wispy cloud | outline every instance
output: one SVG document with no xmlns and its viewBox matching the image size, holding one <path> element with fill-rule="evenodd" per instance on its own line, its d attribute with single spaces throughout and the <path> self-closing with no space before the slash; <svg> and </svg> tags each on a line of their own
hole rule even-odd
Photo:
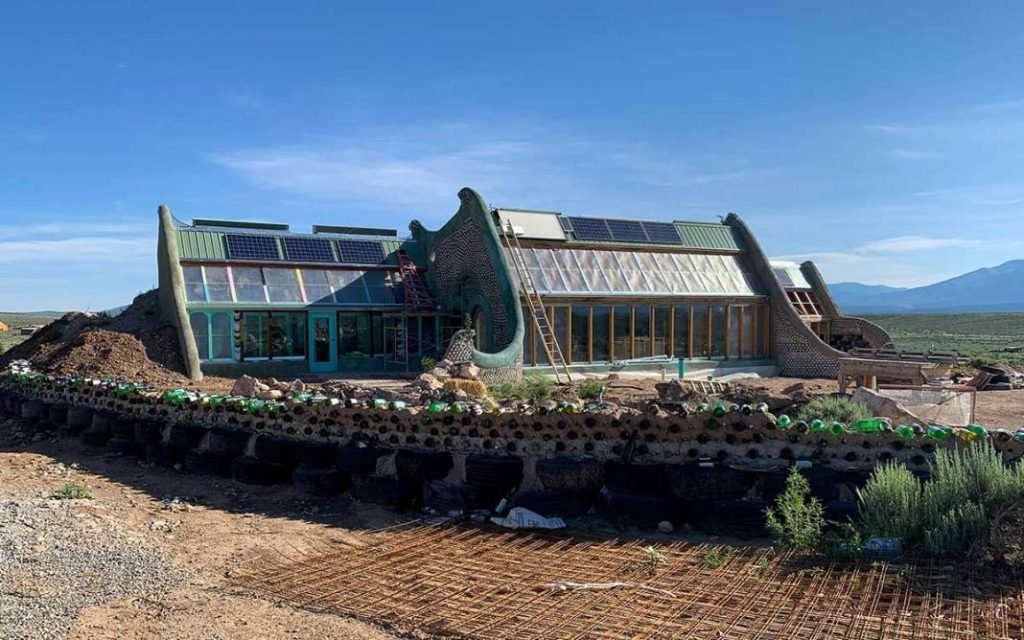
<svg viewBox="0 0 1024 640">
<path fill-rule="evenodd" d="M 207 158 L 215 164 L 233 171 L 258 187 L 326 201 L 366 203 L 374 206 L 445 212 L 451 209 L 457 189 L 469 185 L 489 197 L 511 205 L 557 206 L 601 202 L 604 207 L 638 206 L 637 192 L 645 205 L 674 202 L 723 183 L 734 184 L 761 180 L 767 172 L 747 165 L 697 157 L 683 158 L 645 145 L 592 139 L 571 134 L 565 127 L 456 121 L 416 127 L 375 127 L 342 138 L 324 139 L 302 145 L 258 147 L 212 153 Z"/>
<path fill-rule="evenodd" d="M 890 156 L 899 159 L 912 160 L 931 160 L 941 158 L 942 154 L 935 152 L 926 151 L 914 149 L 908 149 L 899 148 L 891 149 L 885 153 Z"/>
<path fill-rule="evenodd" d="M 871 254 L 880 254 L 903 253 L 921 251 L 930 251 L 954 247 L 976 247 L 982 245 L 980 241 L 962 238 L 937 238 L 913 235 L 882 239 L 861 245 L 855 250 L 860 253 Z"/>
<path fill-rule="evenodd" d="M 81 237 L 68 239 L 38 240 L 0 241 L 0 264 L 20 264 L 32 262 L 59 262 L 63 264 L 81 262 L 133 262 L 143 257 L 150 256 L 154 253 L 154 246 L 149 240 L 100 237 Z"/>
<path fill-rule="evenodd" d="M 865 130 L 889 134 L 905 134 L 913 132 L 914 128 L 906 125 L 890 124 L 869 124 L 864 126 Z"/>
</svg>

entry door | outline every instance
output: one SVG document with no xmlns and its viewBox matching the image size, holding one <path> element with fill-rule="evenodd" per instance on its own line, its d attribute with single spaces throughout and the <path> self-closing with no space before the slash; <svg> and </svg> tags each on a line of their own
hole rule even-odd
<svg viewBox="0 0 1024 640">
<path fill-rule="evenodd" d="M 335 313 L 311 312 L 309 316 L 310 322 L 310 371 L 315 372 L 335 371 L 337 367 L 337 342 L 336 317 Z"/>
</svg>

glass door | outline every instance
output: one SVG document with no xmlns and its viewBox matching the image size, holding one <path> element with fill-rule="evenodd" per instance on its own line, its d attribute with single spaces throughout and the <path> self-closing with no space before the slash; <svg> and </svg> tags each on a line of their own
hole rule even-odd
<svg viewBox="0 0 1024 640">
<path fill-rule="evenodd" d="M 310 371 L 315 372 L 337 371 L 336 342 L 337 337 L 336 322 L 336 317 L 334 313 L 310 312 L 309 316 L 310 326 Z"/>
</svg>

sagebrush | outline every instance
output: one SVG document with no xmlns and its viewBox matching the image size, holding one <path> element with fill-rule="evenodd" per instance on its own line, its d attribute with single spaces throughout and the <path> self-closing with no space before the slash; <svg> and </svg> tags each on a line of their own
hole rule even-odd
<svg viewBox="0 0 1024 640">
<path fill-rule="evenodd" d="M 827 422 L 837 421 L 848 424 L 860 420 L 872 418 L 871 412 L 866 405 L 854 402 L 848 398 L 842 397 L 825 396 L 816 398 L 802 407 L 798 414 L 799 420 L 810 421 L 817 418 Z"/>
<path fill-rule="evenodd" d="M 819 499 L 811 497 L 809 483 L 796 467 L 792 467 L 787 478 L 785 491 L 776 499 L 775 505 L 766 509 L 766 523 L 769 530 L 782 546 L 798 549 L 811 550 L 819 547 L 825 525 L 824 507 Z"/>
</svg>

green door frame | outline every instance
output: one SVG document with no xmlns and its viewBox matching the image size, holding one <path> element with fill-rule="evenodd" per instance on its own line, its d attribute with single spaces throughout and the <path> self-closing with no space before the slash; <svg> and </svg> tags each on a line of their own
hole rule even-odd
<svg viewBox="0 0 1024 640">
<path fill-rule="evenodd" d="M 309 312 L 309 366 L 311 372 L 329 372 L 338 370 L 337 351 L 337 317 L 335 312 Z"/>
</svg>

